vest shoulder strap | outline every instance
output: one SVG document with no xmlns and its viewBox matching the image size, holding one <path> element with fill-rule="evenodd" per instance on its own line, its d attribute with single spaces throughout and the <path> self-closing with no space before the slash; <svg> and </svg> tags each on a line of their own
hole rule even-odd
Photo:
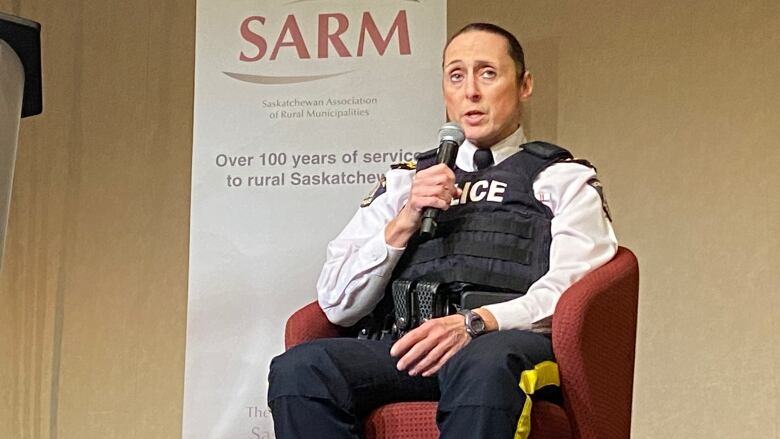
<svg viewBox="0 0 780 439">
<path fill-rule="evenodd" d="M 419 160 L 436 156 L 438 151 L 438 148 L 434 148 L 429 150 L 415 153 L 414 158 L 419 161 Z"/>
<path fill-rule="evenodd" d="M 572 157 L 571 153 L 567 150 L 557 145 L 541 141 L 534 141 L 521 145 L 522 149 L 534 155 L 545 160 L 558 160 L 571 159 Z"/>
<path fill-rule="evenodd" d="M 415 154 L 416 166 L 417 171 L 423 170 L 436 164 L 436 161 L 438 152 L 438 148 L 433 148 L 433 149 L 421 152 Z"/>
</svg>

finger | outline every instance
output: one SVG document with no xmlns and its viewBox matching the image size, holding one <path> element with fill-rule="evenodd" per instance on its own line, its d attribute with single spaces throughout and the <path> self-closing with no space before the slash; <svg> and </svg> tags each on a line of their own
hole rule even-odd
<svg viewBox="0 0 780 439">
<path fill-rule="evenodd" d="M 427 168 L 416 173 L 416 175 L 420 175 L 424 176 L 427 175 L 431 175 L 441 173 L 446 173 L 447 171 L 452 172 L 452 170 L 444 163 L 438 163 L 434 165 Z"/>
<path fill-rule="evenodd" d="M 440 359 L 453 348 L 452 343 L 440 343 L 432 349 L 411 368 L 409 374 L 413 376 L 429 370 L 433 366 L 439 363 Z"/>
<path fill-rule="evenodd" d="M 420 174 L 416 175 L 413 181 L 411 191 L 411 195 L 425 195 L 423 196 L 437 195 L 445 192 L 452 193 L 455 188 L 455 180 L 454 175 L 448 168 L 446 173 L 440 173 L 424 175 Z"/>
<path fill-rule="evenodd" d="M 408 347 L 401 357 L 397 365 L 398 370 L 407 370 L 415 364 L 437 345 L 437 339 L 440 338 L 442 333 L 440 325 L 433 321 L 428 321 L 423 324 L 409 333 L 404 337 L 409 339 L 403 341 L 410 344 L 401 346 Z"/>
<path fill-rule="evenodd" d="M 415 374 L 420 373 L 426 376 L 430 376 L 440 369 L 447 360 L 471 341 L 471 338 L 467 335 L 458 331 L 452 332 L 450 328 L 446 328 L 447 325 L 443 325 L 446 332 L 442 338 L 441 336 L 438 344 L 425 359 L 413 368 Z"/>
<path fill-rule="evenodd" d="M 460 350 L 464 346 L 461 346 L 454 349 L 451 349 L 445 352 L 433 366 L 421 372 L 421 376 L 428 377 L 436 374 L 451 357 Z"/>
<path fill-rule="evenodd" d="M 443 345 L 445 349 L 458 341 L 457 334 L 453 333 L 449 327 L 444 324 L 447 320 L 446 318 L 436 318 L 428 321 L 415 330 L 425 333 L 425 337 L 417 342 L 399 361 L 398 366 L 399 370 L 406 370 L 418 368 L 417 364 L 422 361 L 434 350 L 439 346 Z M 436 356 L 441 355 L 440 353 L 434 355 L 429 361 L 429 363 L 436 361 Z"/>
<path fill-rule="evenodd" d="M 449 179 L 435 178 L 429 179 L 421 179 L 414 182 L 410 192 L 414 194 L 431 195 L 443 192 L 450 192 L 454 190 L 455 185 L 454 181 L 450 181 Z"/>
<path fill-rule="evenodd" d="M 411 369 L 427 355 L 437 346 L 435 339 L 429 336 L 415 344 L 407 353 L 402 356 L 397 365 L 397 370 L 407 370 Z"/>
<path fill-rule="evenodd" d="M 454 182 L 447 182 L 441 183 L 430 184 L 426 183 L 413 186 L 410 192 L 410 199 L 417 197 L 432 197 L 447 198 L 451 199 L 457 192 L 457 188 Z"/>
<path fill-rule="evenodd" d="M 391 356 L 398 357 L 403 355 L 417 343 L 424 338 L 426 335 L 425 331 L 421 331 L 419 327 L 404 335 L 403 337 L 394 343 L 390 351 Z"/>
<path fill-rule="evenodd" d="M 438 197 L 432 196 L 427 197 L 415 197 L 414 199 L 410 199 L 409 203 L 406 203 L 414 210 L 419 212 L 427 207 L 431 207 L 444 210 L 449 209 L 451 201 L 447 200 Z"/>
<path fill-rule="evenodd" d="M 410 193 L 410 198 L 419 197 L 440 197 L 445 194 L 451 196 L 454 190 L 454 186 L 438 185 L 433 186 L 418 186 L 413 188 Z"/>
<path fill-rule="evenodd" d="M 415 174 L 413 182 L 417 184 L 446 185 L 454 183 L 455 179 L 454 171 L 442 165 L 438 165 L 443 167 L 430 168 Z"/>
</svg>

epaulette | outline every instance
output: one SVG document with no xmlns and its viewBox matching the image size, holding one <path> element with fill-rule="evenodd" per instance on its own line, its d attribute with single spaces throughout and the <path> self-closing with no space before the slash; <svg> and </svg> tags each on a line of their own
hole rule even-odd
<svg viewBox="0 0 780 439">
<path fill-rule="evenodd" d="M 406 162 L 395 163 L 390 165 L 391 170 L 392 169 L 413 170 L 417 169 L 416 168 L 416 162 L 414 161 L 404 161 Z"/>
<path fill-rule="evenodd" d="M 417 163 L 422 160 L 433 158 L 438 154 L 438 148 L 434 148 L 427 151 L 415 153 L 414 156 L 414 160 L 391 164 L 391 169 L 416 170 L 417 168 Z"/>
<path fill-rule="evenodd" d="M 559 146 L 550 143 L 539 141 L 535 141 L 521 145 L 524 150 L 536 156 L 546 160 L 557 159 L 568 159 L 572 158 L 571 152 Z"/>
</svg>

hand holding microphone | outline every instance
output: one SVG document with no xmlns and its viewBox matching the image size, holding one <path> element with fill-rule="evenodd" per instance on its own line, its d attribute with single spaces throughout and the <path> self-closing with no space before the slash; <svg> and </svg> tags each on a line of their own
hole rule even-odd
<svg viewBox="0 0 780 439">
<path fill-rule="evenodd" d="M 437 163 L 444 164 L 451 169 L 454 167 L 459 147 L 465 141 L 465 135 L 462 128 L 456 122 L 449 122 L 440 128 L 439 133 L 439 146 L 437 154 Z M 436 219 L 441 209 L 433 207 L 426 207 L 423 212 L 420 230 L 420 235 L 424 237 L 432 237 L 435 233 L 437 226 Z"/>
<path fill-rule="evenodd" d="M 465 139 L 462 129 L 455 123 L 447 123 L 439 131 L 439 140 L 440 146 L 437 152 L 437 164 L 415 174 L 409 197 L 405 206 L 401 211 L 385 228 L 385 242 L 394 247 L 405 247 L 409 239 L 424 228 L 432 236 L 435 232 L 436 224 L 435 220 L 439 212 L 448 208 L 452 197 L 458 196 L 458 190 L 455 186 L 455 176 L 451 169 L 454 165 L 458 149 Z"/>
</svg>

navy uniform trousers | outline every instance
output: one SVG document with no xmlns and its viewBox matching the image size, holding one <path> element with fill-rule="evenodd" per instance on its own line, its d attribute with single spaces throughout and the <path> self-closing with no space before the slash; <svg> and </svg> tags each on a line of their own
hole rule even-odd
<svg viewBox="0 0 780 439">
<path fill-rule="evenodd" d="M 522 372 L 544 361 L 554 361 L 551 342 L 548 336 L 521 330 L 508 330 L 489 333 L 473 340 L 451 358 L 435 377 L 413 377 L 396 369 L 397 360 L 389 355 L 391 342 L 346 338 L 322 339 L 296 346 L 273 360 L 270 367 L 268 399 L 274 422 L 275 434 L 279 439 L 300 438 L 361 438 L 362 418 L 381 405 L 404 401 L 439 400 L 437 422 L 442 438 L 513 438 L 526 397 L 518 384 Z M 549 387 L 534 395 L 559 403 L 560 395 L 557 387 Z"/>
</svg>

